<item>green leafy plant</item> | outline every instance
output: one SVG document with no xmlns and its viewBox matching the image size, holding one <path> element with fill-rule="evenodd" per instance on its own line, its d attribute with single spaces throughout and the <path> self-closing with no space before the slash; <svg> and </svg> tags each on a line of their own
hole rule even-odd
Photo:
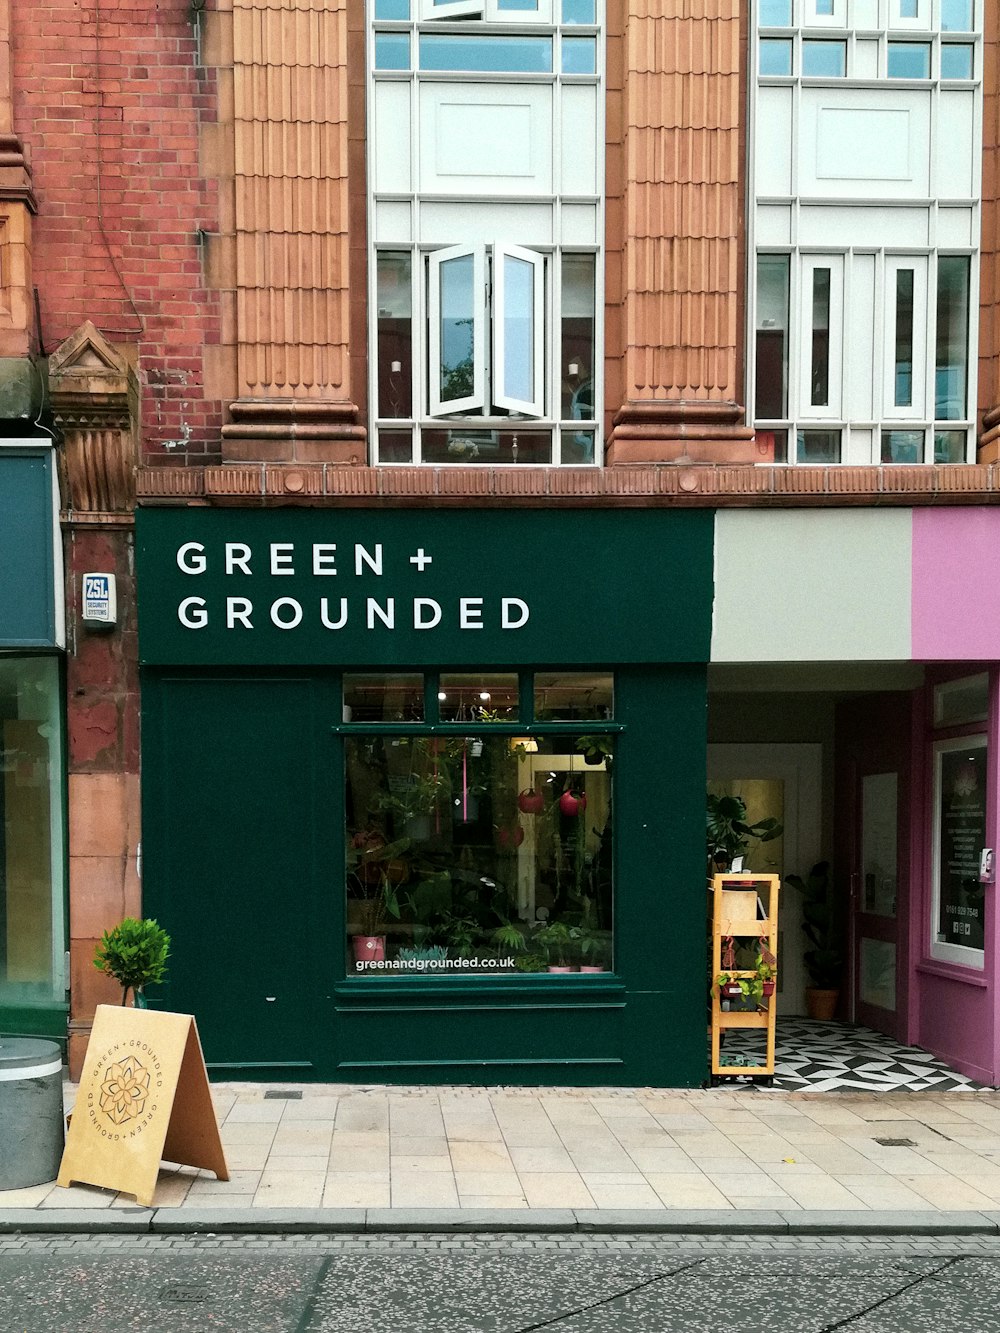
<svg viewBox="0 0 1000 1333">
<path fill-rule="evenodd" d="M 95 950 L 94 965 L 98 970 L 114 978 L 122 988 L 122 1006 L 127 1004 L 130 989 L 134 994 L 136 1007 L 146 1007 L 142 994 L 145 985 L 161 982 L 165 974 L 169 950 L 170 938 L 154 919 L 139 919 L 128 917 L 110 931 L 105 931 Z"/>
<path fill-rule="evenodd" d="M 800 893 L 803 903 L 803 931 L 812 947 L 804 953 L 804 960 L 813 988 L 823 990 L 834 990 L 840 987 L 844 961 L 836 915 L 830 862 L 824 860 L 817 863 L 811 868 L 806 879 L 794 874 L 786 877 L 784 883 Z"/>
<path fill-rule="evenodd" d="M 707 798 L 706 827 L 707 856 L 710 876 L 715 869 L 727 870 L 735 858 L 747 855 L 752 843 L 764 843 L 779 837 L 783 831 L 783 825 L 775 818 L 767 818 L 748 824 L 746 804 L 742 797 L 727 795 L 721 796 L 709 793 Z"/>
<path fill-rule="evenodd" d="M 524 952 L 527 948 L 527 942 L 524 932 L 517 926 L 509 922 L 505 922 L 493 931 L 493 940 L 499 949 L 503 949 L 516 954 Z"/>
<path fill-rule="evenodd" d="M 586 763 L 592 765 L 597 765 L 603 762 L 608 763 L 613 757 L 613 749 L 608 739 L 600 735 L 580 735 L 576 741 L 576 751 L 582 754 Z"/>
<path fill-rule="evenodd" d="M 411 839 L 405 838 L 386 844 L 379 835 L 358 834 L 347 852 L 347 870 L 349 883 L 360 903 L 360 932 L 362 936 L 375 937 L 381 934 L 388 916 L 398 920 L 401 914 L 398 896 L 389 871 L 398 867 L 400 854 L 409 848 Z"/>
<path fill-rule="evenodd" d="M 580 928 L 556 920 L 544 926 L 535 933 L 534 943 L 545 951 L 552 966 L 569 966 L 571 953 L 581 936 Z"/>
<path fill-rule="evenodd" d="M 518 955 L 516 962 L 516 967 L 519 972 L 526 973 L 537 973 L 545 971 L 547 967 L 547 959 L 542 955 L 534 952 Z"/>
</svg>

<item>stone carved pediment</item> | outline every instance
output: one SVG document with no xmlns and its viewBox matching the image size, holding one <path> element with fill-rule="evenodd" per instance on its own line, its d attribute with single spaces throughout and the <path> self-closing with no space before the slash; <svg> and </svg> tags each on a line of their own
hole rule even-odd
<svg viewBox="0 0 1000 1333">
<path fill-rule="evenodd" d="M 49 376 L 58 380 L 64 376 L 73 374 L 86 376 L 105 375 L 119 378 L 128 376 L 129 368 L 127 361 L 104 337 L 92 322 L 86 321 L 52 353 L 49 359 Z"/>
</svg>

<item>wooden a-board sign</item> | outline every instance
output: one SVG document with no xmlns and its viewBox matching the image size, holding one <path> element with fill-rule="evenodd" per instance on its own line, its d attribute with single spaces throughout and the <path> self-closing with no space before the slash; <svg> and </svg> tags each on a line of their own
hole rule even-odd
<svg viewBox="0 0 1000 1333">
<path fill-rule="evenodd" d="M 61 1186 L 82 1182 L 132 1194 L 140 1204 L 152 1206 L 161 1159 L 212 1171 L 220 1181 L 229 1179 L 195 1020 L 192 1015 L 101 1005 L 96 1012 L 57 1182 Z"/>
</svg>

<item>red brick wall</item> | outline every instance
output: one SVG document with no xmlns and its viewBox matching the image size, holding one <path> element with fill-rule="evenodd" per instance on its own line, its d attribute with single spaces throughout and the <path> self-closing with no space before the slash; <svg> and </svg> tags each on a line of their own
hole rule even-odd
<svg viewBox="0 0 1000 1333">
<path fill-rule="evenodd" d="M 198 42 L 189 0 L 36 0 L 11 5 L 15 126 L 31 167 L 38 206 L 34 230 L 34 279 L 39 293 L 43 347 L 50 352 L 88 318 L 114 343 L 134 349 L 138 356 L 144 452 L 203 460 L 216 456 L 223 403 L 204 399 L 203 346 L 220 341 L 219 297 L 204 287 L 201 233 L 218 231 L 217 189 L 199 176 L 199 128 L 216 120 L 216 75 L 198 66 Z"/>
</svg>

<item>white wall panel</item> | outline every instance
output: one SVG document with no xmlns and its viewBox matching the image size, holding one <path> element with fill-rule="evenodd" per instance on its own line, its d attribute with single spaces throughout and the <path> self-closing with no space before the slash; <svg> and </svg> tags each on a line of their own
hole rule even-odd
<svg viewBox="0 0 1000 1333">
<path fill-rule="evenodd" d="M 857 206 L 803 205 L 799 217 L 799 243 L 804 246 L 857 246 L 925 247 L 928 243 L 929 215 L 927 207 L 917 208 L 896 207 L 875 209 Z"/>
<path fill-rule="evenodd" d="M 421 203 L 417 238 L 420 244 L 445 244 L 459 234 L 463 243 L 476 244 L 511 243 L 529 245 L 545 245 L 553 242 L 552 204 L 509 204 L 459 202 L 433 201 Z"/>
<path fill-rule="evenodd" d="M 376 141 L 379 146 L 375 159 L 375 188 L 377 192 L 411 192 L 410 115 L 410 86 L 408 82 L 378 81 L 374 89 L 374 112 Z"/>
<path fill-rule="evenodd" d="M 882 661 L 907 660 L 911 657 L 911 510 L 727 510 L 717 512 L 715 526 L 715 596 L 711 662 Z M 747 553 L 752 551 L 755 571 L 767 581 L 768 595 L 763 600 L 747 596 Z"/>
<path fill-rule="evenodd" d="M 973 238 L 973 224 L 974 216 L 972 208 L 939 208 L 937 216 L 937 244 L 942 247 L 964 248 L 974 244 L 978 244 L 978 240 Z"/>
<path fill-rule="evenodd" d="M 597 112 L 597 87 L 590 85 L 564 85 L 561 90 L 562 144 L 560 171 L 560 192 L 564 195 L 592 195 L 598 193 L 597 170 L 598 123 Z"/>
<path fill-rule="evenodd" d="M 754 139 L 755 179 L 757 196 L 789 196 L 792 192 L 791 168 L 792 164 L 791 149 L 792 89 L 788 87 L 759 87 Z"/>
<path fill-rule="evenodd" d="M 375 209 L 375 241 L 380 242 L 410 242 L 412 238 L 412 227 L 411 206 L 410 202 L 390 201 L 377 203 Z"/>
<path fill-rule="evenodd" d="M 976 104 L 974 91 L 954 91 L 940 92 L 937 132 L 936 194 L 945 198 L 959 198 L 972 197 L 974 188 L 974 146 L 976 139 L 974 120 Z"/>
<path fill-rule="evenodd" d="M 791 211 L 788 206 L 776 205 L 763 205 L 758 208 L 756 218 L 756 243 L 760 246 L 771 246 L 788 245 L 791 241 Z"/>
<path fill-rule="evenodd" d="M 420 85 L 420 154 L 419 189 L 423 192 L 457 194 L 547 194 L 552 192 L 551 137 L 551 87 L 524 85 L 481 85 L 462 83 L 433 82 Z"/>
<path fill-rule="evenodd" d="M 875 197 L 893 198 L 926 197 L 929 192 L 929 91 L 903 90 L 803 88 L 802 93 L 802 131 L 799 137 L 799 186 L 801 195 L 832 198 Z"/>
<path fill-rule="evenodd" d="M 563 204 L 561 211 L 561 240 L 564 245 L 594 245 L 598 243 L 598 206 L 594 204 Z"/>
</svg>

